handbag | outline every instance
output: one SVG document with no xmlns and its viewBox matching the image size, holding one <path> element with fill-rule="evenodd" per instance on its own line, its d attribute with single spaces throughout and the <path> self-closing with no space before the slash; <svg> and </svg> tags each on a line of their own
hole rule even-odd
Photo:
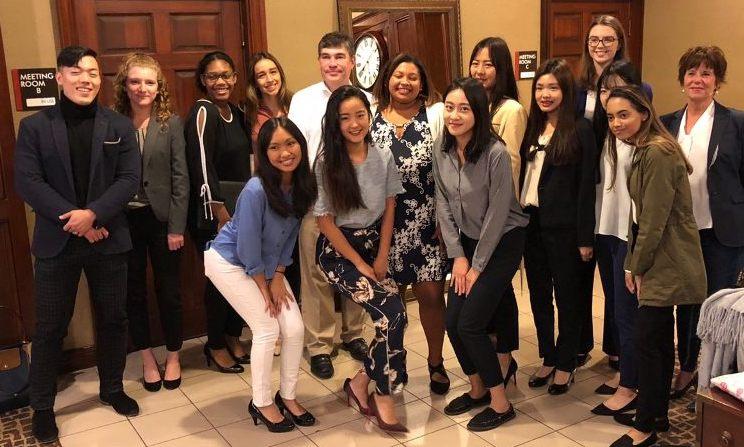
<svg viewBox="0 0 744 447">
<path fill-rule="evenodd" d="M 29 384 L 30 364 L 28 354 L 24 348 L 25 342 L 25 338 L 19 342 L 4 346 L 0 346 L 0 413 L 20 408 L 29 405 Z M 4 310 L 11 311 L 20 322 L 20 317 L 18 314 L 4 306 L 0 306 L 0 310 Z"/>
</svg>

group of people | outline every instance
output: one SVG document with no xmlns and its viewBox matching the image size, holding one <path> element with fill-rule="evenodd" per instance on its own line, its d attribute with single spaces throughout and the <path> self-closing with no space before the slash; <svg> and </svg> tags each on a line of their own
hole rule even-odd
<svg viewBox="0 0 744 447">
<path fill-rule="evenodd" d="M 70 320 L 81 269 L 86 272 L 95 310 L 101 402 L 130 417 L 140 410 L 121 387 L 128 333 L 142 357 L 144 388 L 153 392 L 180 386 L 181 312 L 178 261 L 187 229 L 205 265 L 208 338 L 205 359 L 223 373 L 239 373 L 250 362 L 253 391 L 248 413 L 275 433 L 315 424 L 316 418 L 295 400 L 300 362 L 307 348 L 312 374 L 322 379 L 332 378 L 336 309 L 341 309 L 341 346 L 364 366 L 342 385 L 348 401 L 388 431 L 408 431 L 397 415 L 392 397 L 408 383 L 404 337 L 407 320 L 404 292 L 411 286 L 427 342 L 431 392 L 445 395 L 451 386 L 441 353 L 446 332 L 471 389 L 448 402 L 443 412 L 453 416 L 484 406 L 467 424 L 470 431 L 492 430 L 516 416 L 504 390 L 519 368 L 511 353 L 519 348 L 518 308 L 511 282 L 523 258 L 542 363 L 528 382 L 530 387 L 546 387 L 550 395 L 566 394 L 594 344 L 591 313 L 594 270 L 598 264 L 605 296 L 603 349 L 618 374 L 595 391 L 610 397 L 592 410 L 633 428 L 612 446 L 651 446 L 668 426 L 668 403 L 692 387 L 700 343 L 695 334 L 700 304 L 710 293 L 733 285 L 744 258 L 744 116 L 714 100 L 726 74 L 726 60 L 719 47 L 692 47 L 679 59 L 678 78 L 687 103 L 681 110 L 659 118 L 651 103 L 651 90 L 627 59 L 625 32 L 616 17 L 599 15 L 588 28 L 578 80 L 564 59 L 544 60 L 534 76 L 529 113 L 520 104 L 509 48 L 503 38 L 483 38 L 471 52 L 468 77 L 457 79 L 439 97 L 422 62 L 415 55 L 398 54 L 387 63 L 372 94 L 351 85 L 353 41 L 337 31 L 324 35 L 317 46 L 321 81 L 291 95 L 280 62 L 269 53 L 258 53 L 249 60 L 245 104 L 232 104 L 238 70 L 228 54 L 213 51 L 200 60 L 194 80 L 202 94 L 183 124 L 175 114 L 158 61 L 141 53 L 126 56 L 116 77 L 113 111 L 96 103 L 102 77 L 93 50 L 70 46 L 59 53 L 57 79 L 62 91 L 60 104 L 21 121 L 15 159 L 17 191 L 37 214 L 34 238 L 37 322 L 31 378 L 34 435 L 42 442 L 58 438 L 53 409 L 62 340 Z M 167 355 L 162 370 L 151 349 L 145 275 L 149 252 Z M 272 396 L 271 365 L 277 350 L 281 358 L 280 387 Z M 680 372 L 673 381 L 675 309 Z M 366 313 L 376 332 L 368 345 L 361 334 Z M 246 322 L 253 335 L 249 354 L 239 339 Z"/>
</svg>

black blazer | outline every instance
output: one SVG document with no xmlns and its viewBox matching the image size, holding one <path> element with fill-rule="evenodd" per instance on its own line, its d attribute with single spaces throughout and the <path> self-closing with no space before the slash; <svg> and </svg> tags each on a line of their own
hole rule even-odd
<svg viewBox="0 0 744 447">
<path fill-rule="evenodd" d="M 708 163 L 707 184 L 714 234 L 723 245 L 734 247 L 744 246 L 744 112 L 734 109 L 730 109 L 716 102 L 713 124 L 707 156 Z M 662 116 L 661 121 L 676 139 L 685 109 Z"/>
<path fill-rule="evenodd" d="M 59 104 L 25 118 L 20 122 L 14 164 L 15 187 L 19 195 L 29 204 L 36 214 L 32 251 L 37 258 L 50 258 L 59 254 L 73 235 L 63 230 L 64 224 L 58 216 L 77 208 L 66 125 Z M 131 121 L 122 115 L 101 106 L 97 110 L 94 123 L 91 157 L 90 180 L 86 207 L 96 213 L 96 224 L 105 227 L 110 234 L 108 238 L 94 244 L 94 248 L 104 254 L 124 253 L 132 247 L 124 210 L 128 202 L 138 190 L 140 174 L 140 156 Z"/>
<path fill-rule="evenodd" d="M 538 214 L 541 227 L 548 228 L 576 228 L 578 247 L 593 246 L 594 242 L 595 210 L 595 162 L 597 149 L 593 132 L 589 121 L 584 118 L 576 120 L 576 132 L 581 152 L 581 158 L 577 163 L 562 165 L 554 165 L 545 160 L 540 176 L 538 187 L 538 197 L 539 201 Z M 524 139 L 520 151 L 521 158 L 520 179 L 520 195 L 523 188 L 527 162 L 527 156 L 531 145 Z"/>
<path fill-rule="evenodd" d="M 586 106 L 587 93 L 587 89 L 584 87 L 576 86 L 576 93 L 575 98 L 576 102 L 575 105 L 576 109 L 575 111 L 577 118 L 584 117 Z M 651 102 L 653 101 L 653 91 L 651 85 L 643 81 L 642 86 L 643 91 Z"/>
</svg>

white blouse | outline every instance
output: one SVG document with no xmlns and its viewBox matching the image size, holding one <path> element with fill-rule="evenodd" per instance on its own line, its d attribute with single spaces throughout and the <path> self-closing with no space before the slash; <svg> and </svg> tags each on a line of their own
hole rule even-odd
<svg viewBox="0 0 744 447">
<path fill-rule="evenodd" d="M 607 136 L 601 154 L 600 170 L 601 182 L 597 184 L 595 208 L 596 218 L 595 234 L 614 236 L 627 242 L 628 236 L 629 216 L 631 209 L 631 199 L 628 191 L 627 182 L 631 166 L 634 147 L 618 139 L 615 139 L 617 152 L 615 184 L 611 186 L 612 178 L 611 158 L 609 152 L 609 146 L 612 136 Z"/>
<path fill-rule="evenodd" d="M 689 176 L 693 207 L 693 213 L 699 230 L 713 227 L 707 184 L 708 160 L 708 152 L 715 111 L 715 104 L 713 100 L 706 110 L 695 123 L 689 134 L 685 132 L 687 117 L 687 110 L 684 112 L 677 137 L 679 143 L 685 155 L 693 167 L 693 172 Z"/>
</svg>

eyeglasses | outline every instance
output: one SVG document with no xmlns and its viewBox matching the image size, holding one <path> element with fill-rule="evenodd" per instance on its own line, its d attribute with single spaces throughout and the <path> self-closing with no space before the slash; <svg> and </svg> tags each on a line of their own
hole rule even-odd
<svg viewBox="0 0 744 447">
<path fill-rule="evenodd" d="M 606 47 L 610 46 L 617 41 L 617 38 L 610 36 L 608 36 L 601 38 L 593 36 L 587 39 L 588 46 L 594 47 L 598 46 L 600 42 Z"/>
<path fill-rule="evenodd" d="M 224 72 L 220 73 L 210 72 L 211 73 L 206 73 L 201 76 L 203 81 L 212 83 L 216 82 L 220 79 L 226 81 L 230 81 L 236 76 L 236 72 Z"/>
</svg>

